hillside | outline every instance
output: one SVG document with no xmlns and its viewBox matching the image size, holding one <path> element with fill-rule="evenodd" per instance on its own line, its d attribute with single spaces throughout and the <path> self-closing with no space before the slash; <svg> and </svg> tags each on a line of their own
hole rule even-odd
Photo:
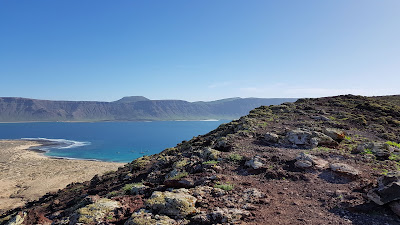
<svg viewBox="0 0 400 225">
<path fill-rule="evenodd" d="M 75 101 L 55 101 L 8 97 L 0 98 L 0 122 L 16 122 L 39 121 L 122 121 L 165 120 L 188 120 L 211 119 L 234 119 L 247 114 L 252 109 L 264 105 L 280 104 L 284 102 L 292 102 L 297 99 L 282 98 L 274 99 L 250 98 L 237 98 L 208 102 L 190 102 L 179 100 L 150 100 L 141 96 L 133 96 L 129 97 L 125 97 L 117 101 L 111 102 Z"/>
<path fill-rule="evenodd" d="M 293 103 L 259 107 L 237 120 L 224 124 L 207 134 L 196 137 L 155 155 L 141 157 L 121 168 L 116 172 L 93 177 L 90 181 L 70 184 L 67 188 L 44 196 L 38 201 L 29 203 L 24 207 L 7 212 L 0 216 L 0 222 L 18 221 L 22 224 L 115 224 L 136 225 L 159 224 L 360 224 L 400 224 L 400 144 L 400 106 L 393 104 L 394 98 L 390 101 L 358 96 L 347 95 L 334 97 L 313 99 L 300 99 Z"/>
</svg>

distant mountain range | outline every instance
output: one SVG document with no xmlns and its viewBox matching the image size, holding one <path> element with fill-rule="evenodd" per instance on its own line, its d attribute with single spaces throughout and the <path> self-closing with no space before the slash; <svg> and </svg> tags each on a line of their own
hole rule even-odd
<svg viewBox="0 0 400 225">
<path fill-rule="evenodd" d="M 197 102 L 189 102 L 181 100 L 151 100 L 142 96 L 129 96 L 113 102 L 81 101 L 60 101 L 42 100 L 13 97 L 0 97 L 0 122 L 18 122 L 41 121 L 142 121 L 165 120 L 193 120 L 216 119 L 234 119 L 247 114 L 251 110 L 262 105 L 276 105 L 285 102 L 293 102 L 297 99 L 291 98 L 232 98 L 206 102 L 201 101 Z"/>
</svg>

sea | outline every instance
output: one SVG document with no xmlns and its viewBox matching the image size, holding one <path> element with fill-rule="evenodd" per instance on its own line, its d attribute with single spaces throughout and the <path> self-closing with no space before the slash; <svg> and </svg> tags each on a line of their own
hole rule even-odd
<svg viewBox="0 0 400 225">
<path fill-rule="evenodd" d="M 46 140 L 56 143 L 56 145 L 45 146 L 39 149 L 45 151 L 45 155 L 53 157 L 75 159 L 94 160 L 116 162 L 129 162 L 144 155 L 149 155 L 158 153 L 167 148 L 173 147 L 185 140 L 189 140 L 196 136 L 208 133 L 223 123 L 230 122 L 227 120 L 210 120 L 206 121 L 162 121 L 140 122 L 43 122 L 21 123 L 0 123 L 0 139 L 11 139 Z"/>
</svg>

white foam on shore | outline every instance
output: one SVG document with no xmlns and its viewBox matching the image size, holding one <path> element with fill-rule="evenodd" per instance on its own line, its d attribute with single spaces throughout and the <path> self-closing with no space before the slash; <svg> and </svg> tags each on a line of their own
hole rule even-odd
<svg viewBox="0 0 400 225">
<path fill-rule="evenodd" d="M 39 138 L 20 138 L 26 140 L 31 140 L 36 141 L 34 140 L 43 141 L 47 141 L 57 143 L 58 145 L 53 147 L 53 146 L 50 148 L 63 149 L 67 149 L 80 147 L 89 145 L 92 143 L 88 142 L 84 142 L 71 140 L 63 139 L 57 139 Z M 45 148 L 43 149 L 47 150 L 49 149 Z"/>
<path fill-rule="evenodd" d="M 185 122 L 215 122 L 220 120 L 214 119 L 206 119 L 204 120 L 174 120 L 172 121 Z"/>
</svg>

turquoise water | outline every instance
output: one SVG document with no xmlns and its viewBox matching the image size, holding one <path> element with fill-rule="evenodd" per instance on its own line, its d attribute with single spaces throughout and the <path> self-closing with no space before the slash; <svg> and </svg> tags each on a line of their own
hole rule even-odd
<svg viewBox="0 0 400 225">
<path fill-rule="evenodd" d="M 166 148 L 173 147 L 184 140 L 189 140 L 193 137 L 201 134 L 205 134 L 222 124 L 230 121 L 222 120 L 219 121 L 168 121 L 146 122 L 108 122 L 86 123 L 64 123 L 60 122 L 38 123 L 4 123 L 0 124 L 0 139 L 42 138 L 57 141 L 59 145 L 49 148 L 43 148 L 47 151 L 46 155 L 52 156 L 69 158 L 90 159 L 118 162 L 129 162 L 143 155 L 147 155 L 159 153 Z"/>
</svg>

